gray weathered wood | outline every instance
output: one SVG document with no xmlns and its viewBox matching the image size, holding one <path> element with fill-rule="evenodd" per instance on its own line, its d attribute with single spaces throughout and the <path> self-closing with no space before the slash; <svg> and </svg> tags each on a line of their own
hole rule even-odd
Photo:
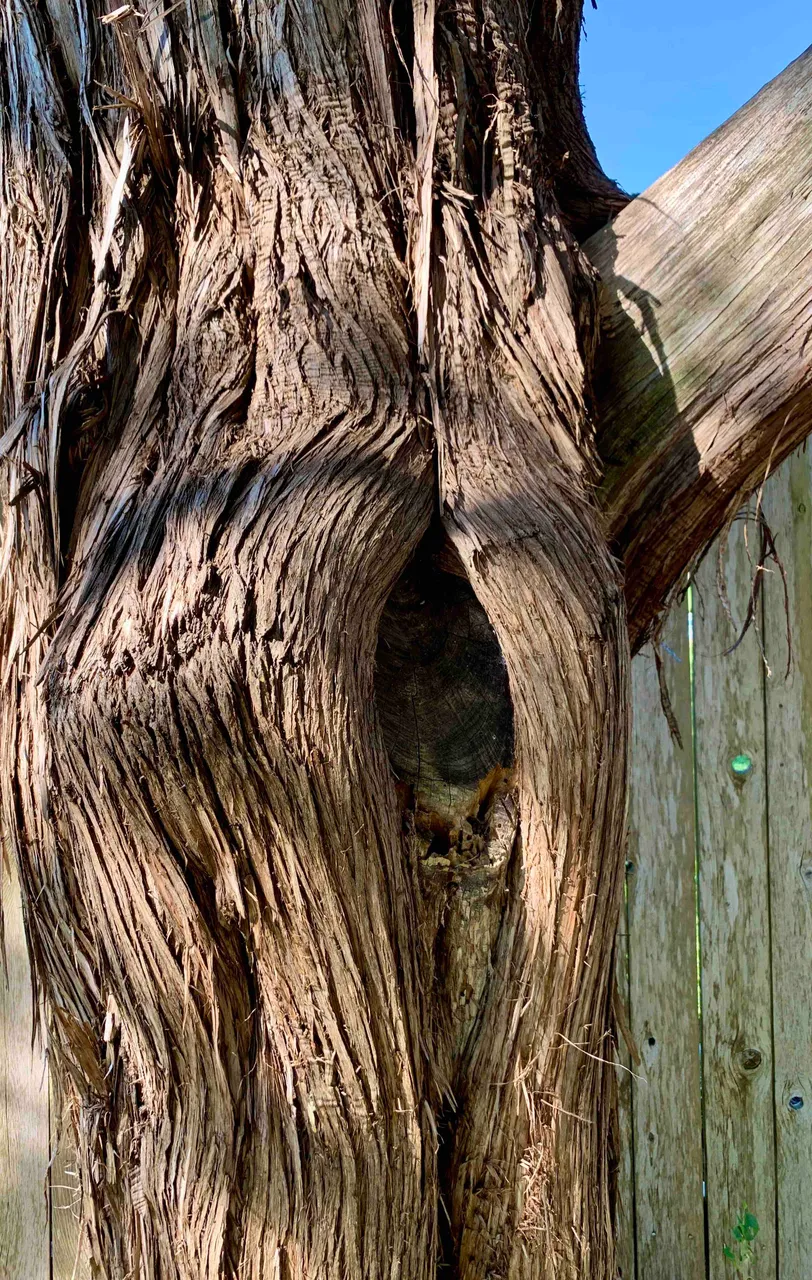
<svg viewBox="0 0 812 1280">
<path fill-rule="evenodd" d="M 809 1207 L 812 1202 L 812 1000 L 809 977 L 812 954 L 812 458 L 807 450 L 795 453 L 765 485 L 765 510 L 787 573 L 794 658 L 792 673 L 786 680 L 786 629 L 783 587 L 778 573 L 767 575 L 765 602 L 765 638 L 772 675 L 766 682 L 767 750 L 774 1025 L 777 1203 L 779 1238 L 779 1270 L 783 1280 L 810 1274 Z"/>
<path fill-rule="evenodd" d="M 768 860 L 766 818 L 766 774 L 762 664 L 754 629 L 733 653 L 722 652 L 736 641 L 737 631 L 728 621 L 716 586 L 716 554 L 710 554 L 698 572 L 695 596 L 695 703 L 703 1017 L 703 1048 L 710 1280 L 723 1280 L 727 1271 L 722 1249 L 744 1203 L 760 1222 L 756 1273 L 759 1280 L 771 1280 L 775 1275 L 774 1162 L 772 1087 Z M 740 623 L 745 616 L 753 572 L 741 526 L 737 521 L 724 562 L 724 577 L 733 617 Z M 749 773 L 735 778 L 730 761 L 745 754 L 753 762 Z M 755 530 L 751 526 L 749 543 L 755 543 Z"/>
<path fill-rule="evenodd" d="M 635 1070 L 644 1079 L 633 1086 L 638 1280 L 673 1280 L 675 1259 L 679 1258 L 679 1280 L 704 1280 L 704 1264 L 699 1036 L 696 979 L 694 869 L 694 816 L 689 657 L 685 607 L 674 610 L 664 632 L 662 652 L 674 709 L 683 737 L 683 750 L 673 742 L 661 708 L 654 658 L 647 649 L 633 663 L 634 710 L 633 759 L 628 887 L 631 1030 L 643 1060 Z"/>
<path fill-rule="evenodd" d="M 51 1280 L 90 1280 L 89 1250 L 81 1231 L 81 1197 L 78 1175 L 78 1164 L 72 1130 L 65 1116 L 59 1133 L 57 1110 L 59 1105 L 56 1090 L 51 1089 L 51 1143 L 57 1145 L 51 1167 L 51 1220 L 52 1266 Z"/>
<path fill-rule="evenodd" d="M 2 894 L 7 975 L 0 974 L 0 1279 L 5 1280 L 50 1280 L 48 1209 L 46 1189 L 48 1154 L 48 1089 L 44 1055 L 38 1043 L 32 1048 L 32 994 L 18 883 L 14 870 L 4 865 L 2 872 Z"/>
<path fill-rule="evenodd" d="M 634 1280 L 635 1274 L 634 1160 L 633 1155 L 632 1059 L 625 1039 L 620 1033 L 617 1054 L 619 1167 L 618 1172 L 618 1197 L 616 1215 L 616 1227 L 617 1273 L 620 1280 Z M 625 1025 L 629 1024 L 628 919 L 627 903 L 624 899 L 617 939 L 617 956 L 616 971 L 617 995 Z"/>
<path fill-rule="evenodd" d="M 741 492 L 757 486 L 772 452 L 776 462 L 807 434 L 812 408 L 812 365 L 806 343 L 812 319 L 812 198 L 812 49 L 786 69 L 728 121 L 586 244 L 603 278 L 603 375 L 598 386 L 601 426 L 600 447 L 608 467 L 601 491 L 608 529 L 624 551 L 632 631 L 636 638 L 659 607 L 665 592 Z"/>
</svg>

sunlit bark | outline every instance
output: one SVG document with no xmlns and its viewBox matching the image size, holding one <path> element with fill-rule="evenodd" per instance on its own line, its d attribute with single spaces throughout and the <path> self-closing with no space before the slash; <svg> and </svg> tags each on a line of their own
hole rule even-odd
<svg viewBox="0 0 812 1280">
<path fill-rule="evenodd" d="M 351 2 L 114 7 L 6 0 L 2 7 L 0 173 L 2 548 L 0 607 L 3 831 L 20 865 L 35 976 L 44 996 L 54 1072 L 75 1117 L 87 1231 L 100 1275 L 161 1280 L 421 1280 L 443 1265 L 462 1279 L 613 1276 L 613 948 L 624 852 L 629 635 L 618 547 L 608 526 L 591 378 L 598 328 L 597 274 L 577 244 L 626 203 L 598 170 L 576 93 L 580 4 Z M 422 601 L 401 573 L 462 576 L 486 651 L 509 686 L 513 754 L 463 747 L 484 768 L 445 791 L 441 750 L 429 798 L 418 777 L 394 776 L 376 707 L 375 666 L 393 760 L 402 698 L 382 648 L 400 625 L 394 600 Z"/>
</svg>

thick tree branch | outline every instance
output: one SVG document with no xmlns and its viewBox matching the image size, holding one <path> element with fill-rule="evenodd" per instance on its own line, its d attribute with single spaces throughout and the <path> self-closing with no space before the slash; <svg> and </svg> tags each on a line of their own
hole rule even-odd
<svg viewBox="0 0 812 1280">
<path fill-rule="evenodd" d="M 529 52 L 537 70 L 544 69 L 538 89 L 543 124 L 542 147 L 557 199 L 570 228 L 581 238 L 588 236 L 628 204 L 629 198 L 602 170 L 585 123 L 579 80 L 579 54 L 584 0 L 558 0 L 557 4 L 534 4 L 530 6 L 530 19 L 527 39 Z"/>
<path fill-rule="evenodd" d="M 807 51 L 716 132 L 591 239 L 585 248 L 602 275 L 602 340 L 595 388 L 600 413 L 599 446 L 607 471 L 599 494 L 608 533 L 626 563 L 628 608 L 633 647 L 639 647 L 676 582 L 734 507 L 806 436 L 812 426 L 812 276 L 812 52 Z"/>
</svg>

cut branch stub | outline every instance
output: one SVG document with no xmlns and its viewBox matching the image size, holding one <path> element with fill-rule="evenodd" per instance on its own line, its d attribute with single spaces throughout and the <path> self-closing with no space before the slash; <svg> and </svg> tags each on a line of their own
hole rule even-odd
<svg viewBox="0 0 812 1280">
<path fill-rule="evenodd" d="M 602 276 L 602 336 L 595 390 L 599 411 L 599 447 L 606 469 L 599 495 L 608 535 L 626 561 L 628 608 L 633 647 L 639 646 L 680 574 L 720 526 L 727 512 L 806 436 L 812 424 L 812 276 L 812 53 L 810 49 L 685 159 L 633 202 L 584 246 Z"/>
</svg>

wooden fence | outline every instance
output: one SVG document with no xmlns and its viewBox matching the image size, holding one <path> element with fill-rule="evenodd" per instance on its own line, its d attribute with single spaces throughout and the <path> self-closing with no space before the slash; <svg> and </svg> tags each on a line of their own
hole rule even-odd
<svg viewBox="0 0 812 1280">
<path fill-rule="evenodd" d="M 812 790 L 812 460 L 801 449 L 764 485 L 763 509 L 786 570 L 794 665 L 787 678 L 787 619 L 781 573 L 768 564 L 751 629 L 732 653 L 750 602 L 760 542 L 755 521 L 735 523 L 720 563 L 732 620 L 716 581 L 720 558 L 712 551 L 699 569 L 690 601 L 670 616 L 660 651 L 685 747 L 675 746 L 661 711 L 653 654 L 642 654 L 634 663 L 635 714 L 630 842 L 619 978 L 640 1063 L 625 1058 L 621 1084 L 623 1137 L 621 1244 L 622 1275 L 640 1280 L 721 1280 L 736 1274 L 722 1251 L 745 1204 L 759 1222 L 751 1274 L 758 1280 L 805 1280 L 812 1275 Z"/>
<path fill-rule="evenodd" d="M 653 656 L 645 652 L 634 663 L 635 713 L 631 826 L 625 909 L 620 932 L 619 980 L 640 1062 L 625 1058 L 620 1074 L 623 1162 L 621 1171 L 620 1266 L 625 1280 L 720 1280 L 732 1272 L 722 1250 L 744 1204 L 758 1218 L 753 1280 L 808 1280 L 812 1273 L 812 1019 L 812 613 L 812 461 L 801 450 L 764 486 L 763 507 L 786 568 L 794 666 L 786 680 L 786 617 L 780 573 L 766 572 L 753 626 L 738 647 L 727 655 L 748 610 L 759 541 L 755 523 L 734 525 L 722 566 L 733 623 L 716 588 L 717 558 L 712 551 L 698 573 L 692 597 L 693 654 L 687 602 L 670 617 L 660 652 L 684 746 L 675 746 L 662 713 Z M 87 1280 L 88 1264 L 78 1253 L 77 1186 L 69 1154 L 60 1150 L 48 1168 L 56 1128 L 42 1049 L 31 1045 L 32 1003 L 16 884 L 6 868 L 3 887 L 9 978 L 0 988 L 0 1280 Z"/>
</svg>

